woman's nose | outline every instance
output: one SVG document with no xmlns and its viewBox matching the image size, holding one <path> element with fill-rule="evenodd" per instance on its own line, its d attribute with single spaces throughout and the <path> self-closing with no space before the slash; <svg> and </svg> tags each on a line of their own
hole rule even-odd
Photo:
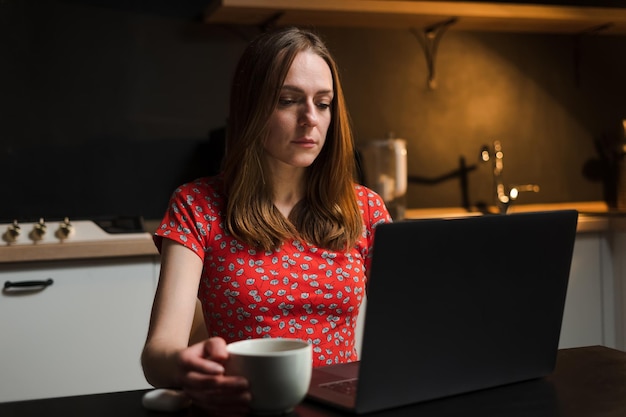
<svg viewBox="0 0 626 417">
<path fill-rule="evenodd" d="M 300 124 L 310 126 L 315 126 L 318 122 L 317 108 L 314 103 L 307 103 L 303 107 L 300 117 Z"/>
</svg>

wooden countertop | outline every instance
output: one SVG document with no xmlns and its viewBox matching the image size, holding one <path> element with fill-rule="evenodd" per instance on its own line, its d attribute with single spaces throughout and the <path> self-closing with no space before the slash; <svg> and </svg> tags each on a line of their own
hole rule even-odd
<svg viewBox="0 0 626 417">
<path fill-rule="evenodd" d="M 579 211 L 578 232 L 602 232 L 610 230 L 626 231 L 626 211 L 618 211 L 609 209 L 605 202 L 592 201 L 590 202 L 574 202 L 541 204 L 513 205 L 509 208 L 508 213 L 518 213 L 538 211 L 545 211 L 569 209 L 573 209 Z M 432 208 L 406 209 L 406 219 L 441 218 L 448 218 L 483 215 L 485 213 L 475 209 L 468 211 L 461 207 L 449 207 L 445 208 Z M 486 212 L 494 214 L 498 212 L 495 207 L 489 207 Z"/>
<path fill-rule="evenodd" d="M 103 241 L 49 244 L 41 245 L 11 245 L 0 246 L 0 264 L 41 261 L 114 258 L 145 256 L 158 256 L 158 252 L 149 233 L 138 234 L 137 238 L 128 239 L 112 239 Z"/>
<path fill-rule="evenodd" d="M 114 258 L 127 257 L 158 256 L 158 252 L 155 247 L 152 238 L 152 233 L 157 223 L 146 222 L 148 233 L 138 234 L 137 238 L 76 243 L 68 242 L 56 244 L 32 245 L 0 246 L 0 264 L 41 261 Z M 603 232 L 614 230 L 626 232 L 626 211 L 609 210 L 604 202 L 575 202 L 569 203 L 514 205 L 510 207 L 509 213 L 567 209 L 574 209 L 579 211 L 578 232 Z M 468 211 L 461 207 L 449 207 L 445 208 L 434 208 L 406 209 L 406 219 L 437 218 L 448 218 L 483 215 L 479 210 Z M 496 213 L 495 208 L 489 208 L 489 213 Z"/>
</svg>

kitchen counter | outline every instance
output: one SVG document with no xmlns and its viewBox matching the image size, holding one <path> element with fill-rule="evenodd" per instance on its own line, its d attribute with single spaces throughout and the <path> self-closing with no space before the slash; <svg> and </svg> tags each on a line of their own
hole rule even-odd
<svg viewBox="0 0 626 417">
<path fill-rule="evenodd" d="M 618 211 L 609 209 L 605 202 L 593 201 L 589 202 L 573 202 L 561 203 L 513 205 L 508 210 L 508 214 L 538 211 L 545 211 L 571 209 L 579 211 L 578 228 L 578 232 L 601 232 L 611 230 L 626 231 L 626 211 Z M 476 216 L 486 214 L 496 214 L 498 210 L 494 207 L 488 207 L 487 210 L 481 211 L 477 208 L 474 208 L 469 211 L 461 207 L 449 207 L 445 208 L 431 208 L 407 209 L 405 213 L 407 219 L 444 218 L 449 218 L 471 216 Z"/>
<path fill-rule="evenodd" d="M 64 243 L 44 245 L 38 245 L 0 246 L 0 264 L 36 261 L 111 258 L 146 256 L 159 256 L 152 240 L 152 234 L 158 226 L 159 222 L 146 221 L 145 226 L 146 233 L 138 233 L 136 238 L 90 242 Z M 568 203 L 513 205 L 509 208 L 509 213 L 567 209 L 579 210 L 578 232 L 602 232 L 610 230 L 626 231 L 626 211 L 609 210 L 605 202 L 572 202 Z M 469 211 L 461 207 L 448 207 L 444 208 L 430 208 L 406 209 L 406 219 L 447 218 L 484 215 L 484 213 L 476 209 Z M 498 213 L 494 206 L 485 210 L 489 213 Z"/>
<path fill-rule="evenodd" d="M 142 233 L 131 239 L 115 239 L 93 242 L 67 242 L 55 244 L 37 245 L 7 245 L 0 247 L 0 264 L 40 261 L 85 259 L 118 258 L 144 256 L 157 256 L 158 252 L 153 242 L 151 235 L 147 233 Z"/>
</svg>

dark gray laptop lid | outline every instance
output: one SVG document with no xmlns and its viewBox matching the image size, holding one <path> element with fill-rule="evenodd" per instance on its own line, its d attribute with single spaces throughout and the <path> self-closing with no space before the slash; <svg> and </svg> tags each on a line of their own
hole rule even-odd
<svg viewBox="0 0 626 417">
<path fill-rule="evenodd" d="M 576 230 L 577 212 L 569 210 L 460 218 L 408 221 L 381 225 L 377 227 L 368 293 L 367 310 L 363 336 L 356 413 L 369 412 L 545 376 L 554 369 Z"/>
</svg>

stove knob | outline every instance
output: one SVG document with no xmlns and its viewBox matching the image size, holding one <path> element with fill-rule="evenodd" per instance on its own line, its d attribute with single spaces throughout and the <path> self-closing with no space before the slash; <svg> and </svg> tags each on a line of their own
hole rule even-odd
<svg viewBox="0 0 626 417">
<path fill-rule="evenodd" d="M 35 224 L 34 225 L 29 235 L 30 238 L 35 242 L 41 241 L 44 237 L 45 234 L 47 230 L 47 226 L 45 223 L 43 218 L 40 218 L 39 222 Z"/>
<path fill-rule="evenodd" d="M 74 231 L 74 227 L 70 222 L 68 218 L 66 217 L 62 223 L 60 223 L 59 228 L 55 231 L 55 236 L 62 241 L 68 238 Z"/>
<path fill-rule="evenodd" d="M 3 241 L 7 242 L 8 243 L 14 243 L 17 239 L 19 236 L 21 232 L 21 228 L 19 225 L 17 220 L 14 220 L 12 224 L 13 225 L 8 226 L 7 229 L 2 236 Z"/>
</svg>

